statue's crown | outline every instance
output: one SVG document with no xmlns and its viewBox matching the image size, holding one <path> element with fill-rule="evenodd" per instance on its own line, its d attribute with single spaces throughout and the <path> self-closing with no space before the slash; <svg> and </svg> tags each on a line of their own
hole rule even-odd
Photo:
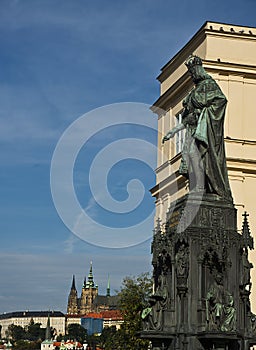
<svg viewBox="0 0 256 350">
<path fill-rule="evenodd" d="M 190 55 L 186 61 L 185 64 L 187 67 L 189 69 L 196 65 L 202 65 L 202 61 L 200 57 L 194 55 Z"/>
</svg>

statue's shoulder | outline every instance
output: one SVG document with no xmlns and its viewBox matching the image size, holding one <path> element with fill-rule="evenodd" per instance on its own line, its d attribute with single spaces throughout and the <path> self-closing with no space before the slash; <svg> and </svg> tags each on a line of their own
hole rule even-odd
<svg viewBox="0 0 256 350">
<path fill-rule="evenodd" d="M 219 90 L 219 87 L 217 83 L 213 78 L 209 77 L 201 81 L 196 87 L 196 91 L 199 92 L 206 92 Z"/>
<path fill-rule="evenodd" d="M 207 78 L 199 83 L 196 88 L 195 93 L 198 96 L 203 96 L 207 95 L 208 98 L 217 98 L 227 102 L 227 100 L 220 87 L 216 81 L 212 78 Z"/>
</svg>

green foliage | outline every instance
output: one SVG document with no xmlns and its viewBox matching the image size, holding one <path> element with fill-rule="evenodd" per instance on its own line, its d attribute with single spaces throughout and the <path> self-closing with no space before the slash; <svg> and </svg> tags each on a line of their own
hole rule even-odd
<svg viewBox="0 0 256 350">
<path fill-rule="evenodd" d="M 13 350 L 39 350 L 41 346 L 41 343 L 36 341 L 19 340 L 14 343 Z"/>
<path fill-rule="evenodd" d="M 45 337 L 45 328 L 41 328 L 41 324 L 39 323 L 34 323 L 33 319 L 31 319 L 30 323 L 26 328 L 26 338 L 24 338 L 32 341 L 41 340 L 43 340 Z"/>
<path fill-rule="evenodd" d="M 119 338 L 120 338 L 115 326 L 111 326 L 113 327 L 108 327 L 104 328 L 101 334 L 98 339 L 98 344 L 100 348 L 104 348 L 106 350 L 118 349 L 119 342 Z"/>
<path fill-rule="evenodd" d="M 87 330 L 79 324 L 70 324 L 68 327 L 67 334 L 68 332 L 68 338 L 74 340 L 75 340 L 83 344 L 87 338 Z"/>
<path fill-rule="evenodd" d="M 123 315 L 124 321 L 120 329 L 116 330 L 115 326 L 104 328 L 100 336 L 94 339 L 88 338 L 88 342 L 90 346 L 97 343 L 100 348 L 106 350 L 114 350 L 112 349 L 121 350 L 147 350 L 149 345 L 148 341 L 143 340 L 138 337 L 138 332 L 141 331 L 141 312 L 147 305 L 148 298 L 152 293 L 152 280 L 147 272 L 136 277 L 128 277 L 124 278 L 120 292 L 118 293 L 119 297 L 119 303 L 118 307 Z"/>
<path fill-rule="evenodd" d="M 17 341 L 26 339 L 26 332 L 22 326 L 12 324 L 8 326 L 7 335 L 7 337 L 12 339 L 15 343 Z"/>
<path fill-rule="evenodd" d="M 89 348 L 89 350 L 94 350 L 100 346 L 102 344 L 100 340 L 100 336 L 96 335 L 92 334 L 94 335 L 88 335 L 87 341 Z M 102 346 L 101 348 L 103 348 Z M 114 349 L 113 347 L 112 349 Z"/>
<path fill-rule="evenodd" d="M 45 334 L 46 330 L 47 329 L 39 327 L 42 325 L 39 323 L 34 323 L 33 319 L 32 318 L 29 324 L 29 325 L 24 328 L 22 326 L 13 324 L 8 327 L 7 333 L 7 337 L 12 339 L 14 343 L 15 343 L 21 340 L 35 342 L 40 342 L 45 339 Z M 19 346 L 23 346 L 22 342 Z M 26 342 L 27 345 L 30 342 Z"/>
<path fill-rule="evenodd" d="M 149 273 L 144 273 L 136 277 L 126 277 L 123 281 L 121 289 L 119 293 L 119 309 L 121 310 L 124 320 L 124 322 L 120 330 L 118 331 L 119 335 L 119 344 L 121 345 L 121 349 L 124 345 L 127 350 L 133 350 L 137 348 L 141 350 L 148 348 L 148 341 L 143 340 L 138 337 L 138 332 L 141 331 L 141 314 L 142 310 L 146 307 L 149 297 L 152 293 L 152 280 L 149 275 Z"/>
<path fill-rule="evenodd" d="M 68 336 L 66 335 L 59 334 L 56 338 L 57 343 L 58 342 L 65 341 L 68 339 Z"/>
</svg>

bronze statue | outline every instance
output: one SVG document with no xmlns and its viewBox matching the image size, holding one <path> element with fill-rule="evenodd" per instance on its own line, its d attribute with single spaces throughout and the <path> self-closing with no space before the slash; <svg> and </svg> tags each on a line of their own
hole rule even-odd
<svg viewBox="0 0 256 350">
<path fill-rule="evenodd" d="M 186 132 L 182 153 L 182 159 L 179 172 L 186 177 L 190 176 L 190 183 L 192 173 L 195 179 L 195 185 L 192 190 L 196 192 L 203 192 L 216 194 L 225 199 L 231 200 L 231 193 L 228 180 L 224 143 L 224 136 L 223 127 L 227 100 L 217 83 L 204 69 L 200 58 L 192 55 L 186 61 L 186 65 L 195 85 L 194 88 L 183 101 L 182 123 L 168 132 L 163 138 L 163 143 L 171 138 L 178 132 L 185 128 Z"/>
<path fill-rule="evenodd" d="M 186 244 L 181 244 L 177 253 L 175 257 L 176 270 L 177 276 L 182 277 L 187 277 L 188 273 L 188 267 L 189 263 L 188 261 L 189 255 L 188 248 L 184 245 Z"/>
<path fill-rule="evenodd" d="M 248 251 L 247 247 L 241 249 L 241 267 L 240 278 L 241 276 L 240 287 L 241 289 L 250 291 L 251 289 L 252 284 L 251 281 L 250 271 L 253 266 L 249 261 L 248 258 Z"/>
<path fill-rule="evenodd" d="M 163 326 L 163 310 L 167 307 L 168 299 L 168 291 L 167 280 L 166 275 L 160 274 L 158 278 L 158 285 L 156 290 L 154 294 L 150 296 L 149 300 L 149 304 L 142 312 L 141 316 L 143 324 L 143 328 L 148 330 L 152 329 L 157 330 L 161 330 Z"/>
<path fill-rule="evenodd" d="M 215 281 L 213 285 L 211 285 L 206 297 L 206 319 L 210 330 L 215 331 L 229 332 L 236 330 L 236 311 L 234 307 L 234 303 L 233 296 L 229 292 L 224 289 L 222 277 L 219 273 L 215 277 Z"/>
</svg>

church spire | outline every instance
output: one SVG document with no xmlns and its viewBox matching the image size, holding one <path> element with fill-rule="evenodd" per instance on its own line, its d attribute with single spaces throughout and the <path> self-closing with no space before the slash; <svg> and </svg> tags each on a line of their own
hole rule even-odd
<svg viewBox="0 0 256 350">
<path fill-rule="evenodd" d="M 71 289 L 76 290 L 75 283 L 75 275 L 73 275 L 73 277 Z"/>
<path fill-rule="evenodd" d="M 84 277 L 83 288 L 86 288 L 86 276 Z"/>
<path fill-rule="evenodd" d="M 92 268 L 92 260 L 90 266 L 90 271 L 88 276 L 88 280 L 86 284 L 86 286 L 90 288 L 94 288 L 95 285 L 94 282 Z"/>
<path fill-rule="evenodd" d="M 110 295 L 110 279 L 108 274 L 108 278 L 107 289 L 106 296 L 109 297 Z"/>
<path fill-rule="evenodd" d="M 47 325 L 46 327 L 45 340 L 51 340 L 51 335 L 50 322 L 50 318 L 48 313 Z"/>
<path fill-rule="evenodd" d="M 77 292 L 75 284 L 75 276 L 73 275 L 71 288 L 68 299 L 67 313 L 70 314 L 77 314 L 78 312 L 78 303 Z"/>
</svg>

